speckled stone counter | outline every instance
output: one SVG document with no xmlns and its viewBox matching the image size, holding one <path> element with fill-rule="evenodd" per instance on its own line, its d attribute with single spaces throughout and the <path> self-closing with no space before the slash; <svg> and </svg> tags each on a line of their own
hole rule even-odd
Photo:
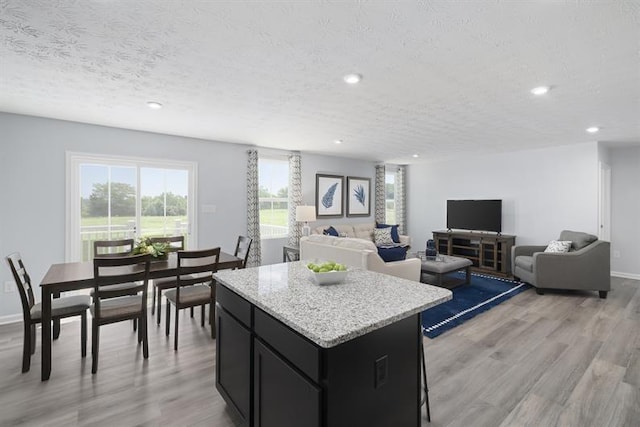
<svg viewBox="0 0 640 427">
<path fill-rule="evenodd" d="M 306 267 L 307 261 L 292 262 L 238 270 L 223 270 L 214 275 L 217 281 L 321 347 L 330 348 L 420 312 L 425 309 L 452 299 L 451 291 L 433 286 L 364 270 L 352 269 L 343 284 L 318 285 L 313 282 Z"/>
</svg>

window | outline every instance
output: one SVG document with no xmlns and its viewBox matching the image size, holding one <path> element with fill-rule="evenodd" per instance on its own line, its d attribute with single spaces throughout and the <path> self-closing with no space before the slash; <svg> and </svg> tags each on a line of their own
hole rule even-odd
<svg viewBox="0 0 640 427">
<path fill-rule="evenodd" d="M 387 224 L 396 224 L 395 194 L 395 173 L 391 173 L 387 172 L 385 175 L 385 214 L 386 218 L 385 220 Z"/>
<path fill-rule="evenodd" d="M 288 160 L 284 159 L 268 158 L 259 158 L 258 162 L 259 182 L 260 226 L 261 238 L 280 238 L 288 236 L 288 191 L 289 169 Z"/>
<path fill-rule="evenodd" d="M 93 241 L 133 238 L 144 236 L 162 236 L 185 235 L 185 247 L 196 247 L 195 234 L 193 215 L 195 203 L 194 180 L 196 167 L 195 163 L 100 156 L 68 153 L 67 204 L 67 233 L 66 252 L 68 261 L 85 261 L 93 259 Z"/>
</svg>

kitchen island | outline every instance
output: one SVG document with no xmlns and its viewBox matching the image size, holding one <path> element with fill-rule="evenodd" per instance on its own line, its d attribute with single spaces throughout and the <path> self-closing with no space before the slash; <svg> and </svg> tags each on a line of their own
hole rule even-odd
<svg viewBox="0 0 640 427">
<path fill-rule="evenodd" d="M 312 282 L 305 261 L 292 262 L 216 273 L 216 316 L 217 338 L 216 363 L 216 387 L 243 426 L 278 427 L 297 426 L 319 427 L 358 426 L 420 426 L 420 343 L 422 338 L 420 312 L 452 298 L 449 290 L 369 271 L 352 269 L 343 284 L 319 285 Z"/>
</svg>

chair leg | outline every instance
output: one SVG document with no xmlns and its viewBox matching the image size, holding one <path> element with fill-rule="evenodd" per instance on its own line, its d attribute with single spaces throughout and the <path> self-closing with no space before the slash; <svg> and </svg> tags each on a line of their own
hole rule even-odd
<svg viewBox="0 0 640 427">
<path fill-rule="evenodd" d="M 606 299 L 607 297 L 608 291 L 599 291 L 599 297 L 602 299 Z"/>
<path fill-rule="evenodd" d="M 86 357 L 87 334 L 87 315 L 86 310 L 82 313 L 81 318 L 81 355 L 83 358 Z"/>
<path fill-rule="evenodd" d="M 426 366 L 424 350 L 424 338 L 421 337 L 421 350 L 422 372 L 422 380 L 424 383 L 425 400 L 426 408 L 427 421 L 431 422 L 430 409 L 427 378 L 426 371 Z"/>
<path fill-rule="evenodd" d="M 141 326 L 140 330 L 141 328 L 143 331 L 142 337 L 143 351 L 143 355 L 144 359 L 148 359 L 149 355 L 148 348 L 148 320 L 145 312 L 140 320 Z"/>
<path fill-rule="evenodd" d="M 60 333 L 61 329 L 60 322 L 60 318 L 57 318 L 53 320 L 53 339 L 55 340 L 59 338 Z"/>
<path fill-rule="evenodd" d="M 192 307 L 194 306 L 190 307 L 190 317 L 193 318 L 194 316 L 194 307 Z"/>
<path fill-rule="evenodd" d="M 155 311 L 156 301 L 156 286 L 154 285 L 152 285 L 152 294 L 153 294 L 151 310 L 151 314 L 154 315 Z"/>
<path fill-rule="evenodd" d="M 168 336 L 169 336 L 170 323 L 170 309 L 171 305 L 168 300 L 166 303 L 166 310 L 165 329 L 165 335 Z"/>
<path fill-rule="evenodd" d="M 22 373 L 28 372 L 30 369 L 30 361 L 33 347 L 32 342 L 32 325 L 27 324 L 29 323 L 24 323 L 23 350 Z"/>
<path fill-rule="evenodd" d="M 137 319 L 133 319 L 133 330 L 134 332 L 137 331 Z"/>
<path fill-rule="evenodd" d="M 157 299 L 157 310 L 156 308 L 157 314 L 157 324 L 158 326 L 161 325 L 161 297 L 162 299 L 161 289 L 159 288 L 157 288 L 157 294 L 158 292 Z M 168 301 L 165 303 L 169 304 Z"/>
<path fill-rule="evenodd" d="M 30 354 L 34 354 L 35 353 L 36 345 L 36 326 L 35 324 L 31 324 L 30 329 Z"/>
<path fill-rule="evenodd" d="M 201 327 L 204 327 L 205 311 L 205 305 L 201 305 Z"/>
<path fill-rule="evenodd" d="M 174 351 L 177 351 L 178 347 L 178 337 L 179 317 L 179 310 L 177 304 L 176 305 L 175 318 L 174 322 L 175 326 L 174 331 L 175 336 L 174 337 Z"/>
<path fill-rule="evenodd" d="M 141 319 L 137 319 L 138 321 L 138 329 L 137 334 L 138 344 L 142 343 L 143 337 L 143 333 Z"/>
<path fill-rule="evenodd" d="M 536 293 L 539 295 L 544 295 L 544 290 L 540 288 L 536 288 Z"/>
<path fill-rule="evenodd" d="M 92 321 L 92 374 L 97 373 L 98 365 L 99 339 L 99 327 L 96 319 L 94 318 Z"/>
</svg>

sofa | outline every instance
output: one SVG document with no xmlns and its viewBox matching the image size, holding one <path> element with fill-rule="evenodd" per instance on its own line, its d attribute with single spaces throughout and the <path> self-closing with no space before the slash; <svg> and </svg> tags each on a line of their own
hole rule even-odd
<svg viewBox="0 0 640 427">
<path fill-rule="evenodd" d="M 544 252 L 547 246 L 512 246 L 512 265 L 514 269 L 514 276 L 534 286 L 538 294 L 543 294 L 545 289 L 598 290 L 600 298 L 606 298 L 610 287 L 610 242 L 598 240 L 596 236 L 587 233 L 565 230 L 560 233 L 559 241 L 571 241 L 569 251 L 564 253 L 554 253 Z"/>
<path fill-rule="evenodd" d="M 410 258 L 398 261 L 386 262 L 381 258 L 373 241 L 365 238 L 351 237 L 337 237 L 318 234 L 314 234 L 300 238 L 300 260 L 331 260 L 349 266 L 361 268 L 415 281 L 420 281 L 421 261 L 417 258 Z"/>
<path fill-rule="evenodd" d="M 342 236 L 352 238 L 358 238 L 368 240 L 372 242 L 374 241 L 374 228 L 376 228 L 376 222 L 369 222 L 371 223 L 349 224 L 327 225 L 315 227 L 312 231 L 313 234 L 318 234 L 322 235 L 327 228 L 331 226 Z M 400 245 L 409 246 L 411 242 L 410 236 L 405 235 L 399 235 Z"/>
</svg>

